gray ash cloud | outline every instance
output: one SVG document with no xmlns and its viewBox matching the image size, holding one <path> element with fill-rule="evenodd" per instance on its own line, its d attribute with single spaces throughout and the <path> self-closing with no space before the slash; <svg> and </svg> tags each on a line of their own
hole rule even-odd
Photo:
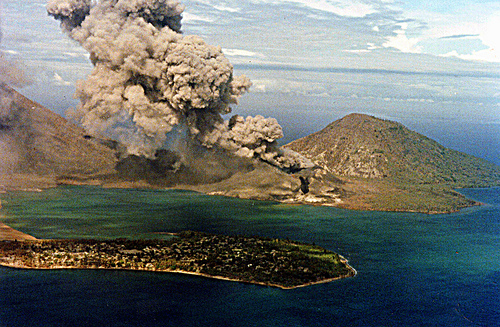
<svg viewBox="0 0 500 327">
<path fill-rule="evenodd" d="M 250 89 L 251 83 L 247 76 L 233 76 L 233 67 L 223 53 L 220 47 L 208 45 L 198 36 L 181 34 L 181 22 L 184 6 L 175 0 L 101 0 L 97 2 L 89 0 L 51 0 L 47 5 L 48 14 L 61 22 L 62 29 L 88 51 L 94 68 L 86 80 L 78 82 L 76 94 L 81 103 L 74 113 L 76 118 L 89 133 L 112 138 L 124 145 L 128 154 L 154 159 L 159 149 L 165 148 L 176 131 L 198 147 L 222 149 L 236 156 L 247 158 L 258 158 L 281 167 L 297 166 L 296 158 L 285 154 L 276 143 L 283 135 L 281 127 L 275 119 L 260 116 L 244 118 L 237 116 L 225 121 L 222 116 L 231 112 L 231 105 L 237 104 L 238 98 Z"/>
</svg>

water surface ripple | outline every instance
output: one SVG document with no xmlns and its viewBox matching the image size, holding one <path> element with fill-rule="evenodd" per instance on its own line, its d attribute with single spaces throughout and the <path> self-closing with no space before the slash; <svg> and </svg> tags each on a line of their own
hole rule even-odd
<svg viewBox="0 0 500 327">
<path fill-rule="evenodd" d="M 487 204 L 480 207 L 468 208 L 458 213 L 441 215 L 351 211 L 333 208 L 291 205 L 209 196 L 183 191 L 104 189 L 97 187 L 60 187 L 39 193 L 20 192 L 0 195 L 3 207 L 0 212 L 0 221 L 38 238 L 111 238 L 122 237 L 143 238 L 162 237 L 161 232 L 172 232 L 189 229 L 215 233 L 255 235 L 291 239 L 314 243 L 343 254 L 358 271 L 357 277 L 293 290 L 287 290 L 181 275 L 143 272 L 111 271 L 35 271 L 0 268 L 0 326 L 329 326 L 339 324 L 352 326 L 500 326 L 500 188 L 461 190 L 465 195 Z"/>
</svg>

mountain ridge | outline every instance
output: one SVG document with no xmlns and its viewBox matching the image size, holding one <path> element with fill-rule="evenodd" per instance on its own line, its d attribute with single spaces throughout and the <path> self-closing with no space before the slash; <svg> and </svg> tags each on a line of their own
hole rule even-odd
<svg viewBox="0 0 500 327">
<path fill-rule="evenodd" d="M 421 134 L 410 130 L 398 122 L 386 120 L 363 114 L 354 113 L 346 116 L 331 123 L 323 129 L 300 139 L 291 142 L 284 147 L 299 153 L 316 164 L 339 176 L 346 177 L 357 177 L 371 179 L 376 178 L 387 179 L 402 183 L 423 184 L 444 184 L 459 188 L 500 185 L 500 167 L 483 159 L 477 158 L 461 152 L 447 148 L 435 141 Z"/>
<path fill-rule="evenodd" d="M 3 175 L 3 184 L 7 183 L 24 185 L 23 188 L 29 188 L 28 184 L 30 178 L 35 179 L 45 178 L 43 185 L 55 184 L 55 176 L 72 175 L 79 175 L 88 176 L 96 174 L 105 174 L 113 171 L 116 160 L 114 152 L 104 145 L 88 140 L 83 129 L 39 104 L 25 97 L 6 84 L 0 82 L 0 153 L 2 157 L 0 164 L 0 175 Z M 31 176 L 29 179 L 21 175 Z"/>
</svg>

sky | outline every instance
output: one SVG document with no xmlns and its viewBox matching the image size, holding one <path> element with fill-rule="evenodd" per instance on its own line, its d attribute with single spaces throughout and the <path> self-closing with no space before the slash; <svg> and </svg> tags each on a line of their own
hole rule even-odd
<svg viewBox="0 0 500 327">
<path fill-rule="evenodd" d="M 235 74 L 246 74 L 254 82 L 249 94 L 243 96 L 232 112 L 243 115 L 263 115 L 277 118 L 286 133 L 283 143 L 321 129 L 334 120 L 352 112 L 359 112 L 397 121 L 416 131 L 435 139 L 446 146 L 478 156 L 500 164 L 500 1 L 474 0 L 337 0 L 186 0 L 183 18 L 183 33 L 200 35 L 208 44 L 219 45 L 234 67 Z M 61 115 L 79 103 L 73 97 L 75 81 L 85 78 L 92 69 L 87 52 L 60 30 L 59 23 L 47 15 L 44 0 L 0 0 L 1 52 L 26 71 L 32 83 L 17 90 Z"/>
</svg>

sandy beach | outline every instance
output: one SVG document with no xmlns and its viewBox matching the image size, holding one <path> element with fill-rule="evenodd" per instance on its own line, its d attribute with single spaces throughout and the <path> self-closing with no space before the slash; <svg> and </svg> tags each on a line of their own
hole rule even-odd
<svg viewBox="0 0 500 327">
<path fill-rule="evenodd" d="M 279 284 L 258 282 L 257 281 L 243 280 L 240 279 L 202 273 L 173 269 L 152 270 L 144 268 L 136 268 L 132 269 L 128 268 L 121 268 L 79 267 L 68 266 L 40 267 L 35 268 L 33 267 L 24 265 L 22 262 L 10 261 L 12 262 L 0 262 L 0 266 L 2 266 L 17 269 L 51 270 L 58 269 L 64 269 L 69 270 L 73 269 L 86 270 L 115 270 L 138 271 L 147 271 L 157 273 L 173 273 L 190 275 L 233 282 L 237 282 L 257 285 L 269 287 L 276 287 L 285 290 L 289 290 L 313 285 L 327 283 L 345 278 L 354 277 L 357 275 L 357 271 L 353 267 L 349 266 L 353 273 L 333 278 L 325 279 L 294 286 L 284 286 Z"/>
</svg>

